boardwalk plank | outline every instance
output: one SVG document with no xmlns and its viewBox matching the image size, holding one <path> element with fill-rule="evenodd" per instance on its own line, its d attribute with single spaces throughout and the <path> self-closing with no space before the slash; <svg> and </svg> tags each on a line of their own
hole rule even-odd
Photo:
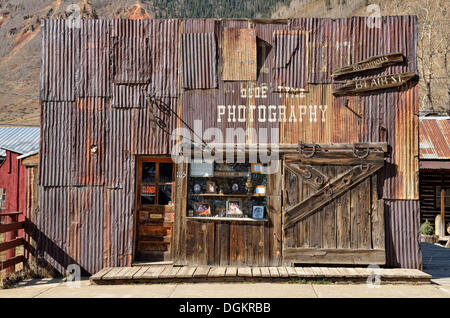
<svg viewBox="0 0 450 318">
<path fill-rule="evenodd" d="M 261 275 L 263 277 L 271 277 L 271 275 L 268 267 L 260 267 Z"/>
<path fill-rule="evenodd" d="M 112 267 L 106 267 L 104 268 L 95 274 L 90 277 L 91 280 L 99 280 L 105 275 L 113 269 Z"/>
<path fill-rule="evenodd" d="M 224 277 L 225 275 L 226 267 L 212 267 L 208 274 L 208 277 L 216 278 L 217 277 Z"/>
<path fill-rule="evenodd" d="M 254 267 L 250 270 L 252 270 L 252 276 L 255 277 L 262 277 L 261 270 L 261 268 L 259 267 Z M 269 276 L 267 277 L 270 277 L 270 273 Z"/>
<path fill-rule="evenodd" d="M 277 267 L 278 271 L 280 277 L 289 277 L 289 275 L 286 269 L 286 267 Z"/>
<path fill-rule="evenodd" d="M 242 277 L 252 277 L 252 269 L 249 267 L 239 267 L 238 269 L 237 276 Z"/>
<path fill-rule="evenodd" d="M 197 267 L 193 275 L 194 278 L 208 277 L 208 274 L 210 270 L 210 267 L 208 266 L 200 266 L 198 267 Z"/>
<path fill-rule="evenodd" d="M 182 267 L 178 267 L 178 266 L 176 267 L 168 267 L 163 271 L 160 273 L 159 278 L 174 278 L 180 269 Z"/>
<path fill-rule="evenodd" d="M 237 275 L 237 267 L 227 267 L 226 269 L 225 276 L 228 277 L 236 277 Z"/>
<path fill-rule="evenodd" d="M 139 269 L 133 276 L 133 279 L 138 279 L 147 271 L 149 266 L 139 266 L 138 265 Z"/>
<path fill-rule="evenodd" d="M 295 268 L 293 267 L 286 267 L 286 270 L 290 278 L 298 278 L 298 274 Z"/>
<path fill-rule="evenodd" d="M 192 278 L 195 271 L 197 267 L 193 266 L 182 266 L 178 272 L 177 271 L 176 277 L 179 278 Z"/>
<path fill-rule="evenodd" d="M 141 275 L 141 278 L 146 279 L 156 279 L 158 278 L 160 273 L 165 269 L 165 266 L 149 266 L 147 271 Z"/>
</svg>

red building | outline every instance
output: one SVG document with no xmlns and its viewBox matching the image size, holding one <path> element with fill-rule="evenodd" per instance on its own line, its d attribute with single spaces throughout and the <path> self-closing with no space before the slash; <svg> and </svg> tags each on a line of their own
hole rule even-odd
<svg viewBox="0 0 450 318">
<path fill-rule="evenodd" d="M 23 127 L 0 127 L 0 213 L 21 212 L 14 216 L 0 217 L 0 223 L 9 223 L 13 221 L 25 221 L 26 213 L 29 213 L 28 208 L 29 204 L 27 190 L 35 182 L 29 178 L 30 174 L 27 167 L 22 162 L 37 154 L 39 145 L 39 128 Z M 2 240 L 9 241 L 18 237 L 24 237 L 23 229 L 17 232 L 7 232 Z M 10 258 L 14 256 L 15 250 L 10 248 L 7 252 L 6 258 Z"/>
</svg>

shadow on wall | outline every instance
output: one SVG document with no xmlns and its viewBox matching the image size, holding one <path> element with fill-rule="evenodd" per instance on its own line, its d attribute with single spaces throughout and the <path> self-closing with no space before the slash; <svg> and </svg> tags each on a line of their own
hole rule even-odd
<svg viewBox="0 0 450 318">
<path fill-rule="evenodd" d="M 76 264 L 80 266 L 80 272 L 81 276 L 90 276 L 91 274 L 69 255 L 59 246 L 38 229 L 36 225 L 32 223 L 29 219 L 25 219 L 25 231 L 36 243 L 36 249 L 27 243 L 25 247 L 33 256 L 34 254 L 38 265 L 48 270 L 52 273 L 52 276 L 64 275 L 68 265 L 72 264 Z M 47 261 L 50 257 L 54 261 L 52 262 Z"/>
</svg>

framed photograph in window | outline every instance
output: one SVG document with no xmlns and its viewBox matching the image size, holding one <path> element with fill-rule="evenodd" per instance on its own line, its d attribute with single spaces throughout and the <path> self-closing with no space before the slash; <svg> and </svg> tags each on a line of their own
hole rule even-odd
<svg viewBox="0 0 450 318">
<path fill-rule="evenodd" d="M 194 216 L 210 216 L 211 214 L 210 204 L 207 202 L 194 202 Z"/>
<path fill-rule="evenodd" d="M 264 166 L 263 165 L 263 164 L 256 163 L 252 163 L 251 166 L 251 173 L 263 173 Z"/>
<path fill-rule="evenodd" d="M 216 182 L 214 181 L 206 181 L 206 193 L 216 193 L 217 188 L 216 186 Z"/>
<path fill-rule="evenodd" d="M 257 219 L 263 219 L 264 217 L 264 206 L 258 206 L 254 205 L 252 211 L 252 218 Z"/>
<path fill-rule="evenodd" d="M 227 216 L 241 216 L 243 215 L 242 206 L 242 200 L 240 199 L 229 199 L 227 202 Z"/>
</svg>

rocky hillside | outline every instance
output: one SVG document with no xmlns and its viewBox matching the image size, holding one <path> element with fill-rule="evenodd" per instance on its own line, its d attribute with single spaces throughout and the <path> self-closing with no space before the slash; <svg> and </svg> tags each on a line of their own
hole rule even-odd
<svg viewBox="0 0 450 318">
<path fill-rule="evenodd" d="M 417 14 L 422 24 L 420 30 L 422 38 L 421 69 L 420 76 L 428 80 L 421 82 L 421 110 L 445 111 L 449 109 L 449 81 L 450 67 L 447 60 L 449 49 L 449 0 L 395 0 L 389 1 L 375 0 L 371 1 L 365 0 L 188 0 L 78 0 L 1 0 L 0 8 L 0 125 L 10 124 L 21 125 L 39 125 L 39 81 L 41 45 L 40 20 L 44 18 L 59 18 L 68 16 L 67 7 L 75 2 L 81 9 L 82 18 L 128 18 L 132 19 L 147 18 L 190 17 L 263 17 L 282 18 L 308 16 L 327 17 L 340 17 L 356 15 L 368 15 L 367 4 L 376 2 L 380 7 L 382 15 Z"/>
</svg>

